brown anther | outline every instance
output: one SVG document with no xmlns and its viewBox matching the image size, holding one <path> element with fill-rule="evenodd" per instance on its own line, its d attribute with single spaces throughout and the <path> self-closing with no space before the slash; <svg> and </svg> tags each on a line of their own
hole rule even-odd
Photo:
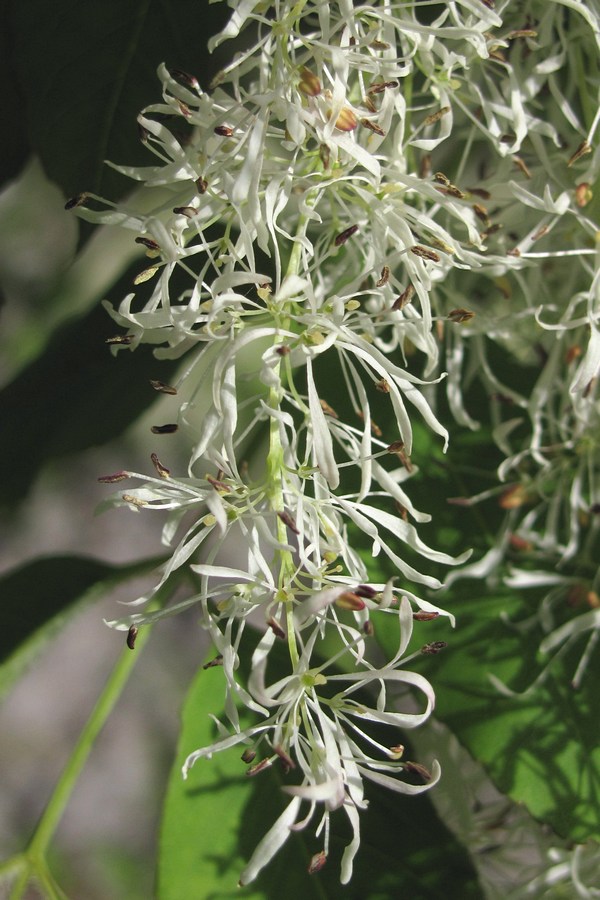
<svg viewBox="0 0 600 900">
<path fill-rule="evenodd" d="M 162 381 L 150 379 L 150 383 L 154 390 L 158 392 L 170 395 L 177 395 L 177 389 L 170 385 L 163 383 Z"/>
<path fill-rule="evenodd" d="M 452 310 L 448 313 L 447 318 L 451 321 L 455 323 L 460 324 L 467 322 L 476 316 L 475 312 L 468 310 L 464 308 L 457 308 Z"/>
<path fill-rule="evenodd" d="M 276 348 L 276 352 L 279 356 L 283 357 L 289 355 L 290 351 L 290 349 L 289 345 L 280 345 Z"/>
<path fill-rule="evenodd" d="M 513 154 L 512 161 L 528 179 L 532 178 L 531 172 L 524 161 L 520 156 L 514 155 Z"/>
<path fill-rule="evenodd" d="M 439 262 L 440 258 L 438 254 L 434 251 L 428 248 L 421 245 L 415 245 L 409 248 L 410 252 L 419 257 L 425 259 L 435 262 Z"/>
<path fill-rule="evenodd" d="M 246 774 L 249 777 L 253 777 L 268 768 L 272 766 L 272 760 L 267 757 L 256 764 L 247 769 Z"/>
<path fill-rule="evenodd" d="M 394 442 L 387 447 L 387 452 L 396 454 L 404 467 L 410 474 L 413 471 L 414 467 L 410 458 L 404 449 L 404 442 L 400 440 Z"/>
<path fill-rule="evenodd" d="M 173 213 L 177 215 L 182 215 L 190 219 L 194 218 L 198 214 L 198 210 L 192 206 L 173 207 Z"/>
<path fill-rule="evenodd" d="M 519 248 L 515 247 L 510 250 L 507 251 L 507 255 L 519 258 L 521 256 L 521 252 Z"/>
<path fill-rule="evenodd" d="M 481 1 L 487 8 L 491 9 L 495 9 L 495 0 L 481 0 Z"/>
<path fill-rule="evenodd" d="M 255 760 L 256 756 L 256 751 L 251 748 L 246 748 L 242 754 L 241 759 L 244 763 L 249 764 Z"/>
<path fill-rule="evenodd" d="M 129 629 L 127 635 L 126 642 L 127 646 L 130 650 L 134 650 L 135 646 L 135 642 L 137 637 L 138 632 L 138 628 L 132 624 Z"/>
<path fill-rule="evenodd" d="M 304 95 L 312 97 L 319 95 L 322 90 L 321 82 L 318 76 L 305 66 L 300 71 L 300 81 L 298 85 L 298 88 Z"/>
<path fill-rule="evenodd" d="M 184 216 L 188 219 L 192 219 L 198 215 L 198 211 L 195 206 L 174 206 L 173 211 L 176 216 Z"/>
<path fill-rule="evenodd" d="M 150 250 L 160 250 L 160 246 L 155 240 L 141 236 L 135 237 L 135 242 L 144 246 Z"/>
<path fill-rule="evenodd" d="M 123 494 L 122 498 L 125 502 L 130 503 L 138 507 L 143 507 L 147 505 L 147 501 L 141 499 L 129 494 Z"/>
<path fill-rule="evenodd" d="M 394 505 L 396 510 L 401 517 L 403 521 L 408 521 L 408 511 L 406 507 L 399 501 L 395 499 Z"/>
<path fill-rule="evenodd" d="M 489 59 L 502 63 L 506 63 L 507 61 L 505 54 L 499 49 L 494 49 L 489 51 Z"/>
<path fill-rule="evenodd" d="M 235 131 L 232 127 L 225 124 L 221 124 L 216 126 L 215 126 L 213 130 L 215 134 L 224 137 L 231 137 Z"/>
<path fill-rule="evenodd" d="M 284 631 L 276 620 L 272 617 L 268 618 L 266 623 L 273 632 L 276 637 L 283 640 L 286 636 Z"/>
<path fill-rule="evenodd" d="M 393 442 L 386 448 L 388 453 L 398 453 L 404 450 L 405 444 L 403 440 L 399 440 Z"/>
<path fill-rule="evenodd" d="M 409 761 L 402 764 L 405 770 L 418 775 L 422 778 L 425 783 L 431 781 L 432 776 L 428 769 L 424 766 L 420 764 Z"/>
<path fill-rule="evenodd" d="M 436 190 L 441 193 L 447 196 L 453 197 L 459 199 L 465 199 L 466 196 L 464 192 L 454 185 L 451 184 L 447 186 L 436 186 Z"/>
<path fill-rule="evenodd" d="M 208 186 L 208 182 L 204 177 L 200 177 L 196 179 L 195 183 L 198 193 L 202 195 L 207 192 Z"/>
<path fill-rule="evenodd" d="M 223 656 L 219 654 L 211 660 L 202 666 L 203 670 L 207 670 L 211 668 L 217 667 L 221 667 L 223 664 Z"/>
<path fill-rule="evenodd" d="M 319 148 L 319 156 L 324 169 L 328 169 L 330 165 L 330 149 L 327 144 L 321 144 Z"/>
<path fill-rule="evenodd" d="M 426 127 L 427 126 L 431 125 L 438 121 L 443 117 L 450 112 L 450 106 L 444 106 L 434 113 L 426 117 L 423 123 Z"/>
<path fill-rule="evenodd" d="M 131 477 L 127 471 L 122 470 L 113 474 L 104 476 L 100 476 L 97 480 L 102 483 L 116 483 Z"/>
<path fill-rule="evenodd" d="M 354 112 L 348 107 L 343 107 L 338 116 L 335 123 L 335 127 L 340 131 L 347 132 L 354 130 L 357 126 L 358 120 Z"/>
<path fill-rule="evenodd" d="M 375 387 L 379 392 L 387 394 L 390 393 L 390 385 L 388 381 L 383 377 L 381 380 L 375 383 Z"/>
<path fill-rule="evenodd" d="M 524 28 L 522 29 L 517 29 L 512 31 L 507 35 L 507 39 L 511 40 L 523 38 L 534 38 L 538 36 L 538 32 L 533 29 Z"/>
<path fill-rule="evenodd" d="M 403 754 L 405 749 L 404 745 L 398 744 L 399 745 L 394 745 L 389 748 L 389 752 L 391 756 L 395 759 L 400 759 Z"/>
<path fill-rule="evenodd" d="M 391 309 L 395 311 L 403 309 L 411 300 L 414 294 L 415 290 L 412 284 L 409 284 L 405 290 L 397 297 L 392 306 Z"/>
<path fill-rule="evenodd" d="M 377 281 L 375 286 L 379 288 L 385 285 L 389 280 L 390 274 L 390 270 L 388 266 L 384 266 L 382 269 L 380 278 Z"/>
<path fill-rule="evenodd" d="M 313 855 L 311 859 L 307 870 L 309 875 L 315 874 L 322 870 L 326 864 L 327 860 L 327 856 L 325 851 L 320 851 Z"/>
<path fill-rule="evenodd" d="M 156 453 L 151 453 L 151 460 L 157 473 L 160 477 L 165 479 L 169 478 L 170 474 L 170 470 L 163 465 L 160 461 Z"/>
<path fill-rule="evenodd" d="M 338 608 L 353 611 L 362 611 L 365 607 L 364 600 L 352 591 L 345 591 L 336 598 L 335 604 Z"/>
<path fill-rule="evenodd" d="M 169 70 L 170 75 L 181 84 L 192 89 L 197 92 L 200 92 L 200 86 L 196 77 L 184 71 L 177 68 L 174 68 Z"/>
<path fill-rule="evenodd" d="M 489 237 L 495 234 L 499 231 L 504 227 L 501 223 L 495 223 L 482 232 L 480 236 L 482 240 L 486 240 Z"/>
<path fill-rule="evenodd" d="M 586 155 L 592 152 L 592 148 L 588 141 L 584 140 L 578 147 L 574 154 L 570 158 L 567 164 L 569 168 L 570 167 L 581 158 Z"/>
<path fill-rule="evenodd" d="M 139 122 L 137 126 L 138 132 L 138 137 L 143 143 L 147 143 L 151 136 L 151 132 L 142 125 Z"/>
<path fill-rule="evenodd" d="M 585 207 L 593 198 L 593 192 L 589 183 L 583 182 L 576 186 L 575 193 L 576 204 L 581 208 Z"/>
<path fill-rule="evenodd" d="M 436 641 L 425 644 L 421 648 L 420 653 L 427 655 L 434 655 L 439 653 L 443 649 L 447 646 L 447 642 L 441 641 Z"/>
<path fill-rule="evenodd" d="M 362 105 L 364 107 L 373 114 L 375 114 L 378 112 L 377 107 L 375 103 L 371 97 L 367 95 L 364 99 Z"/>
<path fill-rule="evenodd" d="M 279 746 L 274 746 L 273 749 L 283 764 L 284 770 L 286 774 L 290 771 L 296 768 L 296 765 L 292 758 Z"/>
<path fill-rule="evenodd" d="M 188 105 L 182 101 L 178 99 L 178 106 L 182 115 L 187 118 L 191 118 L 191 111 Z"/>
<path fill-rule="evenodd" d="M 451 183 L 450 179 L 443 173 L 438 171 L 434 175 L 434 180 L 439 184 L 445 186 L 449 186 Z"/>
<path fill-rule="evenodd" d="M 580 357 L 582 353 L 581 347 L 575 344 L 570 346 L 567 351 L 565 355 L 565 361 L 567 365 L 568 365 Z"/>
<path fill-rule="evenodd" d="M 331 416 L 333 418 L 338 419 L 339 417 L 337 413 L 324 399 L 320 399 L 319 402 L 324 413 Z"/>
<path fill-rule="evenodd" d="M 386 133 L 380 126 L 371 120 L 365 118 L 360 119 L 360 124 L 373 132 L 378 135 L 384 137 Z"/>
<path fill-rule="evenodd" d="M 490 222 L 488 211 L 484 206 L 477 203 L 472 205 L 472 208 L 478 218 L 483 222 L 486 227 L 489 226 Z"/>
<path fill-rule="evenodd" d="M 421 179 L 425 180 L 430 176 L 431 172 L 431 154 L 423 154 L 420 159 L 419 166 L 419 174 Z"/>
<path fill-rule="evenodd" d="M 150 430 L 154 434 L 160 435 L 165 434 L 170 434 L 176 432 L 178 429 L 178 425 L 175 423 L 166 423 L 168 424 L 152 426 Z"/>
<path fill-rule="evenodd" d="M 301 534 L 294 520 L 288 511 L 282 510 L 284 511 L 278 511 L 277 514 L 278 518 L 295 534 Z"/>
<path fill-rule="evenodd" d="M 582 393 L 584 399 L 590 396 L 596 384 L 597 379 L 594 377 L 590 379 L 590 380 L 585 387 Z"/>
<path fill-rule="evenodd" d="M 344 244 L 348 239 L 358 231 L 359 226 L 355 224 L 350 226 L 341 232 L 335 237 L 334 242 L 334 246 L 340 246 Z"/>
<path fill-rule="evenodd" d="M 542 226 L 534 233 L 532 237 L 532 241 L 536 241 L 547 234 L 549 230 L 548 226 Z"/>
<path fill-rule="evenodd" d="M 467 190 L 469 193 L 480 198 L 484 200 L 490 200 L 491 196 L 490 192 L 484 189 L 480 188 L 469 187 Z"/>
<path fill-rule="evenodd" d="M 226 483 L 216 478 L 209 474 L 207 474 L 206 479 L 217 492 L 227 493 L 231 493 L 231 487 Z"/>
<path fill-rule="evenodd" d="M 428 611 L 420 610 L 419 612 L 413 613 L 413 621 L 424 622 L 431 621 L 439 616 L 439 613 L 436 611 Z"/>
<path fill-rule="evenodd" d="M 67 200 L 64 206 L 65 210 L 70 210 L 78 207 L 84 204 L 87 200 L 89 195 L 83 192 Z"/>
<path fill-rule="evenodd" d="M 376 81 L 369 86 L 367 90 L 367 94 L 376 94 L 383 93 L 386 89 L 398 87 L 398 81 L 388 81 L 386 82 Z"/>
<path fill-rule="evenodd" d="M 128 334 L 123 335 L 116 335 L 105 339 L 105 344 L 116 345 L 130 345 L 134 339 L 134 335 Z"/>
<path fill-rule="evenodd" d="M 372 621 L 368 618 L 363 624 L 362 630 L 366 637 L 370 637 L 374 635 L 374 627 Z"/>
</svg>

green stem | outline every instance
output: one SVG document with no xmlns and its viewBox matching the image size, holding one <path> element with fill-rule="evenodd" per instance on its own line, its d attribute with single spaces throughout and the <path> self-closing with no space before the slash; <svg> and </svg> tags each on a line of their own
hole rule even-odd
<svg viewBox="0 0 600 900">
<path fill-rule="evenodd" d="M 10 895 L 11 900 L 20 900 L 32 875 L 35 874 L 49 891 L 49 896 L 59 898 L 64 896 L 58 887 L 53 883 L 45 861 L 45 855 L 85 764 L 99 734 L 121 694 L 142 648 L 150 636 L 152 626 L 147 626 L 139 631 L 135 651 L 125 649 L 116 663 L 96 704 L 59 779 L 25 852 L 21 857 L 26 859 L 28 864 L 21 871 L 14 885 Z"/>
</svg>

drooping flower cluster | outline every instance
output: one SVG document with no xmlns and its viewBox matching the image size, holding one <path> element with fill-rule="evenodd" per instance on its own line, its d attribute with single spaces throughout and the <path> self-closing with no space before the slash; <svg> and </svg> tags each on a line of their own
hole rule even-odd
<svg viewBox="0 0 600 900">
<path fill-rule="evenodd" d="M 469 291 L 475 317 L 462 329 L 447 329 L 445 364 L 449 372 L 448 398 L 457 421 L 475 430 L 480 424 L 468 413 L 468 387 L 478 383 L 488 396 L 493 437 L 504 458 L 498 470 L 499 485 L 474 500 L 494 498 L 507 515 L 485 561 L 475 564 L 470 573 L 477 578 L 502 573 L 507 584 L 517 590 L 547 588 L 531 624 L 548 632 L 540 648 L 545 653 L 562 652 L 588 634 L 572 684 L 578 687 L 599 636 L 600 470 L 600 410 L 597 379 L 600 363 L 600 232 L 596 192 L 600 155 L 592 146 L 600 121 L 600 82 L 594 73 L 600 45 L 600 16 L 590 3 L 557 3 L 519 5 L 518 14 L 536 33 L 528 39 L 528 50 L 498 60 L 499 73 L 504 73 L 503 96 L 510 96 L 509 85 L 516 77 L 521 98 L 546 97 L 543 127 L 532 128 L 526 115 L 519 151 L 496 168 L 486 185 L 500 228 L 495 238 L 523 263 L 522 268 L 497 272 L 492 284 L 479 278 L 451 276 L 435 288 L 446 304 L 456 301 L 456 290 Z M 588 66 L 590 75 L 582 81 L 572 77 L 579 65 Z M 516 164 L 524 178 L 518 184 L 507 168 Z M 515 118 L 514 133 L 518 135 L 521 118 Z"/>
<path fill-rule="evenodd" d="M 484 379 L 499 385 L 482 348 L 487 337 L 502 342 L 507 334 L 500 315 L 474 316 L 461 279 L 488 284 L 512 271 L 519 286 L 528 284 L 531 232 L 509 247 L 498 226 L 512 227 L 524 208 L 533 209 L 548 228 L 570 208 L 568 192 L 528 191 L 528 167 L 519 154 L 528 139 L 544 158 L 546 143 L 558 143 L 556 126 L 536 115 L 536 81 L 524 92 L 514 56 L 535 56 L 537 30 L 508 27 L 491 3 L 463 0 L 443 6 L 427 3 L 277 2 L 270 6 L 250 0 L 236 4 L 229 24 L 212 45 L 250 31 L 254 38 L 205 92 L 192 75 L 160 67 L 164 99 L 139 115 L 141 139 L 158 160 L 147 168 L 116 167 L 144 186 L 116 208 L 89 194 L 72 201 L 83 218 L 128 229 L 150 257 L 131 292 L 111 314 L 126 331 L 114 345 L 154 344 L 157 358 L 188 358 L 174 386 L 155 383 L 157 390 L 179 396 L 178 422 L 154 430 L 180 433 L 191 446 L 188 473 L 176 478 L 156 455 L 154 477 L 122 471 L 106 481 L 133 478 L 142 484 L 118 495 L 124 505 L 170 511 L 163 538 L 175 548 L 158 587 L 184 566 L 197 578 L 194 594 L 159 611 L 140 611 L 114 625 L 133 628 L 195 604 L 215 645 L 224 673 L 227 721 L 214 744 L 191 755 L 185 766 L 235 744 L 252 742 L 264 752 L 264 765 L 282 759 L 292 776 L 290 805 L 257 849 L 241 879 L 250 882 L 294 828 L 307 824 L 321 804 L 325 855 L 331 810 L 344 808 L 355 833 L 342 862 L 342 881 L 349 880 L 358 843 L 364 777 L 406 794 L 429 788 L 439 776 L 436 763 L 418 788 L 398 777 L 416 765 L 402 760 L 396 729 L 419 725 L 433 709 L 434 694 L 426 679 L 403 668 L 414 622 L 447 613 L 403 583 L 439 588 L 430 565 L 465 562 L 426 545 L 417 529 L 429 517 L 415 508 L 404 486 L 414 470 L 412 412 L 447 444 L 448 431 L 435 412 L 435 388 L 447 374 L 447 393 L 457 420 L 470 424 L 462 393 L 464 360 L 479 359 Z M 365 644 L 378 617 L 393 615 L 399 620 L 399 651 L 384 666 L 372 665 Z M 250 621 L 260 626 L 247 685 L 238 675 L 240 641 Z M 270 651 L 279 638 L 288 643 L 289 674 L 270 685 L 266 677 Z M 395 712 L 397 685 L 415 687 L 427 700 L 423 713 Z M 372 579 L 360 547 L 365 538 L 400 583 Z M 539 318 L 529 302 L 513 314 L 525 330 L 536 327 Z M 596 353 L 594 337 L 577 365 L 583 387 Z M 370 721 L 392 729 L 390 747 L 383 747 L 367 730 Z M 547 400 L 518 399 L 534 420 L 547 412 Z M 566 333 L 581 315 L 581 296 L 558 322 Z M 240 726 L 239 703 L 258 714 L 258 724 L 246 730 Z M 320 659 L 321 648 L 332 632 L 340 646 L 333 660 Z M 361 689 L 377 691 L 371 706 L 353 696 Z M 480 169 L 490 152 L 496 161 L 492 174 Z M 526 451 L 539 463 L 544 453 L 539 445 Z M 506 470 L 520 462 L 511 450 Z M 548 67 L 549 90 L 559 90 Z M 511 429 L 498 427 L 505 445 Z"/>
</svg>

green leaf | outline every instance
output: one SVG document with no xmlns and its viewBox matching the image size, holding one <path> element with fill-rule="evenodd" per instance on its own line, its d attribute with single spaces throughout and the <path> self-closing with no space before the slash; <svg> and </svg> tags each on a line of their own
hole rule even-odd
<svg viewBox="0 0 600 900">
<path fill-rule="evenodd" d="M 553 662 L 548 679 L 524 697 L 505 697 L 490 681 L 492 674 L 513 691 L 523 691 L 533 683 L 548 660 L 537 653 L 544 634 L 539 626 L 520 631 L 503 619 L 520 622 L 535 613 L 541 598 L 532 591 L 514 593 L 503 587 L 491 590 L 481 580 L 458 580 L 432 600 L 455 614 L 458 624 L 453 632 L 446 619 L 415 624 L 414 649 L 432 641 L 443 640 L 450 645 L 437 656 L 424 655 L 410 664 L 431 681 L 436 693 L 436 714 L 485 768 L 500 791 L 509 795 L 515 802 L 525 804 L 532 815 L 552 827 L 561 836 L 577 842 L 600 837 L 600 719 L 597 714 L 596 692 L 600 673 L 600 653 L 595 651 L 580 689 L 574 692 L 570 684 L 588 636 L 583 635 L 570 651 Z M 427 439 L 420 433 L 414 450 L 422 469 L 411 492 L 422 509 L 432 514 L 430 533 L 422 532 L 430 544 L 453 553 L 474 546 L 474 560 L 483 556 L 504 524 L 504 513 L 493 499 L 484 505 L 467 508 L 448 504 L 446 498 L 458 495 L 467 497 L 493 485 L 493 479 L 472 466 L 489 464 L 492 476 L 497 452 L 484 431 L 477 434 L 478 456 L 473 456 L 471 435 L 464 435 L 455 440 L 444 465 L 431 454 Z M 368 561 L 373 580 L 393 575 L 382 559 Z M 393 636 L 378 629 L 377 637 L 388 653 L 395 648 Z M 405 585 L 419 593 L 418 585 Z M 565 608 L 564 617 L 574 613 Z M 435 570 L 443 578 L 449 574 Z"/>
<path fill-rule="evenodd" d="M 26 0 L 12 0 L 8 14 L 9 42 L 12 47 L 32 148 L 40 157 L 48 176 L 62 187 L 68 197 L 87 189 L 114 198 L 130 189 L 131 182 L 106 167 L 103 162 L 150 165 L 150 157 L 138 140 L 136 117 L 142 107 L 161 100 L 161 90 L 155 71 L 160 62 L 193 73 L 204 86 L 219 66 L 219 59 L 210 58 L 205 48 L 207 39 L 223 25 L 231 11 L 223 4 L 210 4 L 196 0 L 106 0 L 96 3 L 74 3 L 70 0 Z"/>
<path fill-rule="evenodd" d="M 285 893 L 287 900 L 342 897 L 351 900 L 381 900 L 402 895 L 417 900 L 481 898 L 482 894 L 466 852 L 439 821 L 428 796 L 400 797 L 367 782 L 368 811 L 360 815 L 362 838 L 351 884 L 345 887 L 339 884 L 339 867 L 343 849 L 351 837 L 343 809 L 333 813 L 330 856 L 324 869 L 316 875 L 308 875 L 307 868 L 312 855 L 322 849 L 322 839 L 315 839 L 313 831 L 318 815 L 305 831 L 293 834 L 257 880 L 241 892 L 236 883 L 255 846 L 289 802 L 281 790 L 281 777 L 275 767 L 249 779 L 245 774 L 245 765 L 240 761 L 243 745 L 209 759 L 197 762 L 184 782 L 180 767 L 190 752 L 215 740 L 214 728 L 208 713 L 223 715 L 218 697 L 223 685 L 219 667 L 198 672 L 183 708 L 183 721 L 179 745 L 166 796 L 160 840 L 157 897 L 161 900 L 179 900 L 184 896 L 220 898 L 280 898 Z"/>
<path fill-rule="evenodd" d="M 0 604 L 2 619 L 0 634 L 0 696 L 4 694 L 67 619 L 82 605 L 92 602 L 122 582 L 150 571 L 162 561 L 155 558 L 121 566 L 112 566 L 91 558 L 68 556 L 37 559 L 4 575 L 0 580 Z"/>
<path fill-rule="evenodd" d="M 521 598 L 504 592 L 488 594 L 476 584 L 463 582 L 451 605 L 458 621 L 456 633 L 445 637 L 451 646 L 420 669 L 434 684 L 437 697 L 437 715 L 455 734 L 472 755 L 484 765 L 499 789 L 517 802 L 525 804 L 533 816 L 552 826 L 559 835 L 577 842 L 600 838 L 600 719 L 597 714 L 597 686 L 600 675 L 600 657 L 596 653 L 578 692 L 570 687 L 578 656 L 570 653 L 555 662 L 546 681 L 524 697 L 504 697 L 489 681 L 490 672 L 513 689 L 523 690 L 533 682 L 541 667 L 535 652 L 542 634 L 536 631 L 522 634 L 500 620 L 504 613 L 512 619 L 523 619 L 531 610 Z"/>
</svg>

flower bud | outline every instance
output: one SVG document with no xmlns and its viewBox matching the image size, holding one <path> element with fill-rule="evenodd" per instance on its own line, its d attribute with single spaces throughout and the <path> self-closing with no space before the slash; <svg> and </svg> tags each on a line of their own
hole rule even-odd
<svg viewBox="0 0 600 900">
<path fill-rule="evenodd" d="M 298 88 L 304 95 L 312 97 L 319 95 L 322 90 L 321 82 L 318 76 L 309 69 L 305 67 L 303 67 L 300 72 L 301 77 L 298 86 Z"/>
<path fill-rule="evenodd" d="M 355 593 L 351 591 L 345 591 L 336 598 L 335 603 L 338 608 L 353 611 L 362 611 L 365 607 L 364 600 Z"/>
<path fill-rule="evenodd" d="M 348 132 L 353 130 L 357 127 L 358 119 L 352 110 L 348 107 L 343 107 L 338 116 L 335 123 L 336 128 L 341 131 Z"/>
</svg>

